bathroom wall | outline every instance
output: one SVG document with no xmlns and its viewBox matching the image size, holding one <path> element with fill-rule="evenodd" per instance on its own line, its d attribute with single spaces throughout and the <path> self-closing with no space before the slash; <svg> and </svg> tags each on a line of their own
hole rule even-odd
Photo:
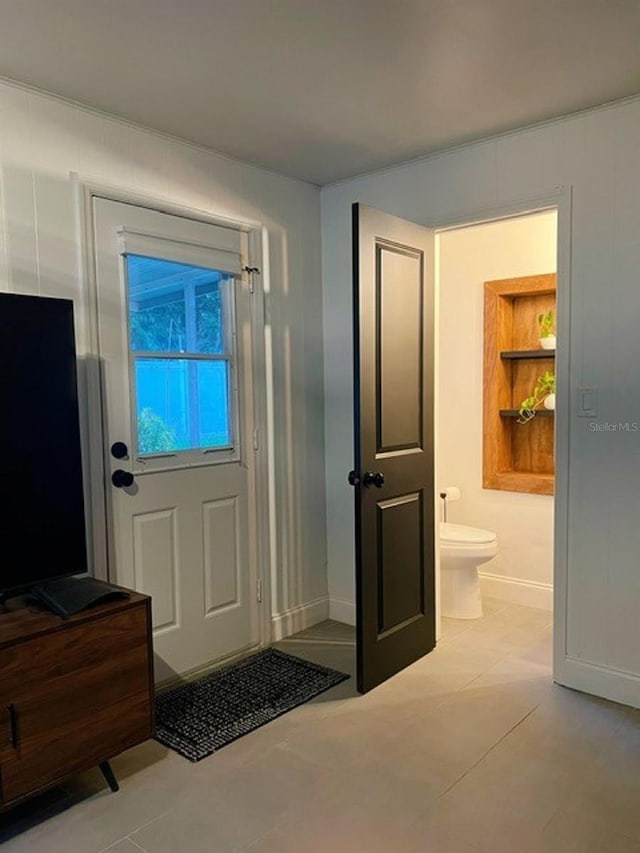
<svg viewBox="0 0 640 853">
<path fill-rule="evenodd" d="M 274 634 L 281 635 L 325 618 L 328 613 L 324 481 L 322 310 L 320 240 L 320 200 L 318 187 L 238 162 L 205 149 L 15 85 L 0 83 L 0 289 L 75 299 L 79 352 L 85 357 L 88 353 L 86 286 L 79 268 L 80 234 L 72 172 L 85 181 L 209 214 L 259 222 L 267 229 L 270 266 L 269 328 L 273 346 L 275 539 L 271 561 Z"/>
<path fill-rule="evenodd" d="M 482 489 L 483 294 L 486 280 L 556 272 L 557 214 L 553 211 L 444 232 L 438 236 L 440 301 L 438 462 L 440 487 L 457 484 L 462 493 L 462 500 L 448 504 L 448 520 L 497 531 L 500 550 L 496 558 L 481 568 L 483 592 L 511 601 L 537 607 L 552 608 L 553 548 L 553 498 L 548 496 Z"/>
</svg>

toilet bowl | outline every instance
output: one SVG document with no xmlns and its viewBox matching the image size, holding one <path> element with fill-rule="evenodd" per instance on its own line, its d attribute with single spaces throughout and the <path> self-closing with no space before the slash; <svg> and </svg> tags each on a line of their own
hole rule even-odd
<svg viewBox="0 0 640 853">
<path fill-rule="evenodd" d="M 477 568 L 497 555 L 497 536 L 493 531 L 445 522 L 440 523 L 441 611 L 444 617 L 460 619 L 472 619 L 481 617 L 483 613 L 479 579 Z"/>
</svg>

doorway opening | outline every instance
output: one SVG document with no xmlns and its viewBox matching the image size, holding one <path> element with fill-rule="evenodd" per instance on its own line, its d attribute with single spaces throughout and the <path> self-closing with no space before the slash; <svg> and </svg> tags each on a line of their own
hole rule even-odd
<svg viewBox="0 0 640 853">
<path fill-rule="evenodd" d="M 540 638 L 536 659 L 550 667 L 552 660 L 554 556 L 554 499 L 555 415 L 551 394 L 555 392 L 555 349 L 545 349 L 539 340 L 557 318 L 555 293 L 558 251 L 558 212 L 555 208 L 438 231 L 436 238 L 436 285 L 438 305 L 436 356 L 436 484 L 440 546 L 438 575 L 439 642 L 456 642 L 484 620 L 494 643 L 499 635 L 508 655 L 511 642 L 515 652 L 529 639 Z"/>
</svg>

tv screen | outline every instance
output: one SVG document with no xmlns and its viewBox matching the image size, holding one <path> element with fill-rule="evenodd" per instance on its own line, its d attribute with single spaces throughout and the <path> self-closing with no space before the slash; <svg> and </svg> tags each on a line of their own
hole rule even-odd
<svg viewBox="0 0 640 853">
<path fill-rule="evenodd" d="M 0 592 L 4 593 L 55 577 L 86 572 L 87 564 L 73 307 L 72 300 L 2 293 L 0 297 L 0 474 Z"/>
</svg>

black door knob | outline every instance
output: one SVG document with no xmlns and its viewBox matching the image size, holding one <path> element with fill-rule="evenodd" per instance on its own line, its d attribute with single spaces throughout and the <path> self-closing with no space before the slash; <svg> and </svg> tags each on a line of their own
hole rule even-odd
<svg viewBox="0 0 640 853">
<path fill-rule="evenodd" d="M 360 484 L 360 478 L 355 470 L 351 470 L 348 475 L 348 481 L 351 486 L 356 486 Z"/>
<path fill-rule="evenodd" d="M 112 444 L 110 451 L 112 456 L 117 459 L 122 459 L 128 457 L 128 447 L 123 441 L 117 441 Z"/>
<path fill-rule="evenodd" d="M 134 475 L 130 472 L 121 469 L 117 469 L 112 474 L 111 479 L 114 486 L 118 488 L 123 488 L 131 486 L 134 481 Z"/>
<path fill-rule="evenodd" d="M 374 486 L 380 489 L 384 484 L 385 480 L 384 475 L 380 472 L 366 472 L 362 479 L 363 485 L 368 488 Z"/>
</svg>

